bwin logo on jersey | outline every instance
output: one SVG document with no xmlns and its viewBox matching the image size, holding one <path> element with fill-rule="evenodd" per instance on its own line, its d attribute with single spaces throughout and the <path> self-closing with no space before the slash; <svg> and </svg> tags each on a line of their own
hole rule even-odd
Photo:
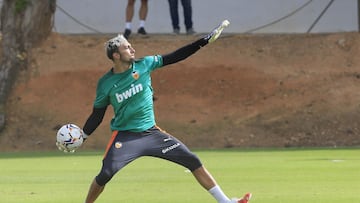
<svg viewBox="0 0 360 203">
<path fill-rule="evenodd" d="M 143 91 L 143 87 L 142 84 L 136 84 L 138 85 L 131 84 L 131 88 L 122 93 L 116 93 L 115 96 L 118 102 L 119 103 L 120 103 L 125 100 L 128 99 L 133 96 L 142 91 Z"/>
</svg>

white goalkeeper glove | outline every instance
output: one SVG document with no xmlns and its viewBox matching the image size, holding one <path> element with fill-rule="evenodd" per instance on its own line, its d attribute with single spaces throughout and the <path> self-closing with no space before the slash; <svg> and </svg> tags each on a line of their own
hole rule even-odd
<svg viewBox="0 0 360 203">
<path fill-rule="evenodd" d="M 228 26 L 231 23 L 228 20 L 224 20 L 220 25 L 216 27 L 213 31 L 206 36 L 205 39 L 208 40 L 208 43 L 211 43 L 218 39 L 222 32 L 224 28 Z"/>
<path fill-rule="evenodd" d="M 82 133 L 84 142 L 89 136 L 90 135 L 88 135 L 82 130 L 81 129 Z"/>
<path fill-rule="evenodd" d="M 73 153 L 75 152 L 75 149 L 71 149 L 71 150 L 66 147 L 66 146 L 59 142 L 56 142 L 56 145 L 60 151 L 62 151 L 66 153 L 70 153 L 68 152 Z"/>
</svg>

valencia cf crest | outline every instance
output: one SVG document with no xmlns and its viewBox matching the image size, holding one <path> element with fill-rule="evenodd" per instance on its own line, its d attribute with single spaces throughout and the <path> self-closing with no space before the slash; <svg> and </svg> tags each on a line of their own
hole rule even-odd
<svg viewBox="0 0 360 203">
<path fill-rule="evenodd" d="M 138 80 L 139 76 L 139 73 L 137 71 L 133 71 L 132 73 L 132 77 L 136 80 Z"/>
<path fill-rule="evenodd" d="M 116 142 L 115 144 L 115 148 L 119 149 L 120 148 L 122 147 L 122 143 L 120 142 Z"/>
</svg>

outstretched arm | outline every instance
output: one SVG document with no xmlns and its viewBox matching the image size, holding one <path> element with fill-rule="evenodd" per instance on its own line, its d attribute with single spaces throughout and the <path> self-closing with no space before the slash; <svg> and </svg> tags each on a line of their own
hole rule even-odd
<svg viewBox="0 0 360 203">
<path fill-rule="evenodd" d="M 208 44 L 208 40 L 204 39 L 206 38 L 202 38 L 198 40 L 179 49 L 169 54 L 168 54 L 162 56 L 163 60 L 163 66 L 169 65 L 185 59 L 193 54 L 197 51 L 202 47 Z"/>
<path fill-rule="evenodd" d="M 204 37 L 198 40 L 179 49 L 169 54 L 164 55 L 162 56 L 163 60 L 163 66 L 169 65 L 185 59 L 190 56 L 196 52 L 202 47 L 208 44 L 213 42 L 219 37 L 223 30 L 223 29 L 229 25 L 229 21 L 225 20 L 223 22 L 210 33 Z"/>
</svg>

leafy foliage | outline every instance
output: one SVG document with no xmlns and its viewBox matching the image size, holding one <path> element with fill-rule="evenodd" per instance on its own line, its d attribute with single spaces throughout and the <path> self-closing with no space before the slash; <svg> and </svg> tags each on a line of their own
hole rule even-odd
<svg viewBox="0 0 360 203">
<path fill-rule="evenodd" d="M 16 0 L 15 5 L 15 12 L 18 13 L 19 13 L 25 10 L 29 3 L 29 1 L 27 0 Z"/>
</svg>

